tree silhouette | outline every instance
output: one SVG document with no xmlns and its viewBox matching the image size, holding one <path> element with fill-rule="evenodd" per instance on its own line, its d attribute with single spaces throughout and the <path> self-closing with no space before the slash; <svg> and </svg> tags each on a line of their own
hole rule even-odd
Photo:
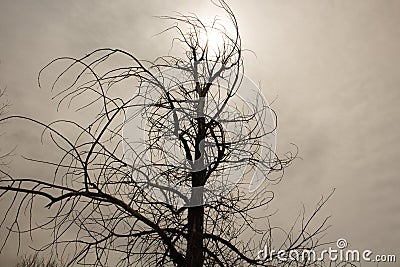
<svg viewBox="0 0 400 267">
<path fill-rule="evenodd" d="M 173 46 L 184 50 L 183 56 L 167 55 L 152 61 L 141 60 L 125 50 L 106 48 L 95 50 L 80 58 L 64 57 L 55 59 L 43 68 L 39 76 L 39 86 L 44 71 L 61 62 L 68 64 L 53 82 L 52 89 L 59 105 L 80 105 L 75 112 L 79 115 L 73 120 L 63 119 L 48 124 L 25 116 L 8 116 L 0 121 L 22 119 L 44 127 L 43 138 L 47 137 L 62 154 L 58 161 L 31 160 L 54 168 L 53 179 L 16 178 L 9 174 L 0 181 L 1 197 L 12 193 L 12 201 L 4 217 L 13 218 L 7 236 L 1 237 L 5 245 L 13 232 L 51 231 L 52 242 L 38 250 L 51 250 L 57 255 L 68 258 L 68 265 L 121 266 L 293 266 L 316 264 L 278 261 L 276 252 L 268 256 L 269 261 L 257 257 L 257 252 L 266 245 L 273 246 L 273 233 L 276 229 L 269 224 L 269 216 L 265 211 L 274 194 L 262 183 L 265 178 L 273 183 L 279 182 L 285 169 L 297 155 L 289 153 L 280 158 L 275 154 L 274 143 L 276 116 L 263 99 L 261 92 L 252 91 L 244 76 L 241 41 L 235 16 L 227 4 L 221 0 L 214 4 L 226 13 L 234 32 L 230 32 L 217 18 L 208 25 L 193 14 L 160 17 L 174 23 L 166 31 L 174 33 Z M 317 227 L 311 228 L 311 222 L 326 201 L 322 199 L 310 217 L 301 217 L 298 231 L 292 228 L 278 247 L 286 251 L 315 248 L 319 246 L 319 238 L 326 228 L 326 219 Z M 28 211 L 30 219 L 34 218 L 33 202 L 43 202 L 53 215 L 43 223 L 20 230 L 18 222 L 24 209 Z M 210 35 L 217 35 L 220 39 L 216 45 Z M 74 133 L 66 134 L 64 129 L 68 129 Z"/>
</svg>

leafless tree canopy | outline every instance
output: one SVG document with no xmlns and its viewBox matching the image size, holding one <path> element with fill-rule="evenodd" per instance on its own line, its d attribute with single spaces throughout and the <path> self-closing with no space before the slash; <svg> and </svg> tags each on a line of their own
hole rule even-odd
<svg viewBox="0 0 400 267">
<path fill-rule="evenodd" d="M 47 138 L 62 155 L 59 160 L 53 162 L 36 159 L 29 159 L 54 168 L 54 177 L 32 178 L 17 178 L 10 175 L 0 181 L 0 197 L 12 197 L 11 204 L 4 217 L 12 218 L 11 225 L 0 224 L 9 229 L 8 235 L 1 237 L 4 246 L 11 236 L 33 231 L 46 231 L 51 233 L 52 239 L 48 245 L 36 249 L 52 251 L 70 265 L 119 266 L 291 266 L 318 265 L 315 263 L 279 262 L 274 254 L 271 261 L 257 259 L 257 252 L 266 245 L 287 250 L 319 247 L 319 238 L 326 228 L 326 219 L 317 228 L 310 223 L 326 200 L 322 199 L 310 217 L 301 216 L 296 227 L 286 232 L 286 239 L 276 245 L 272 239 L 274 231 L 284 231 L 270 226 L 267 206 L 274 194 L 264 184 L 253 193 L 248 193 L 249 179 L 254 172 L 261 171 L 264 176 L 278 182 L 284 169 L 296 155 L 289 153 L 280 158 L 262 141 L 264 137 L 274 134 L 276 122 L 271 128 L 260 127 L 259 119 L 275 113 L 266 105 L 256 105 L 246 110 L 234 104 L 243 78 L 243 51 L 236 18 L 227 4 L 221 0 L 214 4 L 225 11 L 234 30 L 231 34 L 218 19 L 206 25 L 195 14 L 160 17 L 173 23 L 167 31 L 174 34 L 173 45 L 184 50 L 183 56 L 170 55 L 160 57 L 153 61 L 141 60 L 131 53 L 120 49 L 105 48 L 96 50 L 80 58 L 62 57 L 54 60 L 41 71 L 41 75 L 52 66 L 61 62 L 68 65 L 53 82 L 52 89 L 59 105 L 79 106 L 75 112 L 80 115 L 78 120 L 59 120 L 48 124 L 29 117 L 9 116 L 1 120 L 25 120 L 43 127 L 43 138 Z M 25 209 L 34 218 L 33 204 L 39 200 L 54 215 L 39 225 L 31 223 L 29 229 L 20 229 L 19 221 Z M 226 186 L 218 182 L 241 170 L 244 178 L 221 195 L 213 196 L 208 184 Z M 145 126 L 139 133 L 142 143 L 128 139 L 124 133 L 127 122 L 138 119 Z M 208 39 L 203 37 L 215 30 L 223 41 L 213 47 Z M 200 188 L 183 193 L 172 186 L 165 186 L 158 181 L 186 188 Z M 77 134 L 63 134 L 65 127 Z M 118 95 L 121 88 L 130 94 Z M 156 190 L 165 199 L 154 196 Z M 184 162 L 178 156 L 180 152 L 184 155 Z M 91 118 L 82 124 L 81 118 Z M 184 77 L 185 81 L 177 80 L 177 76 Z"/>
</svg>

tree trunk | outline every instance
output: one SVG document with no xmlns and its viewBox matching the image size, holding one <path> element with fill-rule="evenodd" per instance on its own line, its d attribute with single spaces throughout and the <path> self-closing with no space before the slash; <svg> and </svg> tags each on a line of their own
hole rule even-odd
<svg viewBox="0 0 400 267">
<path fill-rule="evenodd" d="M 198 203 L 203 203 L 203 190 L 201 186 L 203 185 L 204 178 L 206 174 L 206 169 L 192 174 L 192 188 L 191 202 L 196 204 L 198 206 L 188 207 L 188 240 L 186 254 L 186 267 L 202 267 L 204 262 L 203 245 L 203 237 L 204 231 L 203 227 L 204 221 L 204 205 L 198 205 Z"/>
<path fill-rule="evenodd" d="M 203 232 L 204 210 L 204 206 L 198 206 L 189 208 L 188 213 L 188 241 L 186 253 L 186 267 L 202 267 L 204 262 L 203 245 Z"/>
<path fill-rule="evenodd" d="M 204 205 L 203 207 L 203 187 L 206 181 L 207 168 L 204 165 L 204 142 L 206 134 L 206 124 L 204 114 L 204 105 L 205 98 L 199 93 L 200 97 L 197 109 L 197 123 L 198 129 L 195 144 L 195 156 L 194 171 L 191 176 L 192 180 L 192 192 L 190 201 L 196 205 L 188 208 L 188 240 L 186 252 L 186 267 L 202 267 L 204 262 L 203 243 Z"/>
</svg>

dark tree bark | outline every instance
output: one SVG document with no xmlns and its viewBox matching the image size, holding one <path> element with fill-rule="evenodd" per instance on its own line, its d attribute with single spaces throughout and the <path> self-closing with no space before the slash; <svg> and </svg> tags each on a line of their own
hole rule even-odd
<svg viewBox="0 0 400 267">
<path fill-rule="evenodd" d="M 203 265 L 204 261 L 203 244 L 204 206 L 203 208 L 203 190 L 192 190 L 191 198 L 191 202 L 201 203 L 201 205 L 188 208 L 188 239 L 186 253 L 187 266 L 199 267 Z M 199 101 L 196 110 L 197 114 L 197 118 L 196 118 L 198 129 L 195 140 L 195 158 L 197 165 L 200 165 L 201 170 L 192 173 L 192 188 L 199 188 L 203 187 L 206 181 L 206 170 L 204 167 L 204 159 L 202 156 L 205 152 L 201 145 L 205 141 L 206 135 L 206 126 L 204 110 L 205 101 L 204 100 L 205 96 L 198 84 Z M 197 75 L 197 70 L 195 70 L 195 78 Z M 196 81 L 196 85 L 200 82 Z"/>
</svg>

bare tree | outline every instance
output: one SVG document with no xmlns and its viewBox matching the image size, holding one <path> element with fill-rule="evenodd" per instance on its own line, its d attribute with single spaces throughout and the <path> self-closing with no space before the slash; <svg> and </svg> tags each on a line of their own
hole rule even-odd
<svg viewBox="0 0 400 267">
<path fill-rule="evenodd" d="M 265 246 L 275 246 L 286 251 L 316 248 L 320 245 L 319 239 L 326 228 L 326 219 L 317 226 L 310 224 L 327 199 L 322 199 L 315 211 L 308 218 L 301 216 L 298 225 L 286 232 L 286 238 L 279 244 L 273 242 L 273 233 L 279 229 L 271 226 L 266 209 L 274 194 L 268 186 L 260 185 L 265 177 L 273 183 L 279 182 L 285 169 L 297 155 L 289 153 L 280 158 L 275 153 L 273 140 L 276 126 L 276 115 L 262 99 L 261 94 L 253 98 L 253 102 L 245 103 L 246 98 L 238 94 L 244 83 L 241 40 L 235 16 L 227 4 L 221 0 L 214 4 L 225 12 L 233 29 L 232 33 L 217 19 L 207 24 L 193 14 L 161 17 L 174 23 L 167 31 L 174 33 L 173 46 L 184 51 L 183 56 L 170 55 L 160 57 L 153 61 L 141 60 L 129 52 L 110 48 L 98 49 L 80 58 L 62 57 L 54 60 L 42 70 L 40 75 L 51 66 L 60 62 L 69 64 L 57 77 L 51 87 L 60 104 L 79 105 L 77 120 L 59 120 L 49 124 L 24 116 L 10 116 L 0 121 L 22 119 L 44 127 L 43 136 L 47 136 L 62 154 L 60 161 L 29 159 L 55 168 L 53 179 L 15 178 L 10 175 L 0 181 L 1 196 L 12 194 L 12 202 L 4 217 L 14 216 L 7 236 L 2 237 L 4 245 L 13 232 L 51 231 L 53 241 L 38 250 L 53 250 L 55 254 L 68 257 L 69 265 L 122 266 L 291 266 L 317 265 L 311 262 L 279 261 L 276 252 L 266 256 L 268 260 L 257 258 L 257 252 Z M 18 222 L 24 209 L 29 211 L 31 220 L 35 213 L 31 205 L 39 200 L 48 202 L 44 205 L 54 214 L 47 221 L 24 230 L 20 229 Z M 213 45 L 210 36 L 216 33 L 220 41 Z M 63 134 L 65 128 L 74 130 L 76 134 Z M 75 77 L 67 84 L 64 77 Z M 82 124 L 82 118 L 91 118 Z"/>
</svg>

